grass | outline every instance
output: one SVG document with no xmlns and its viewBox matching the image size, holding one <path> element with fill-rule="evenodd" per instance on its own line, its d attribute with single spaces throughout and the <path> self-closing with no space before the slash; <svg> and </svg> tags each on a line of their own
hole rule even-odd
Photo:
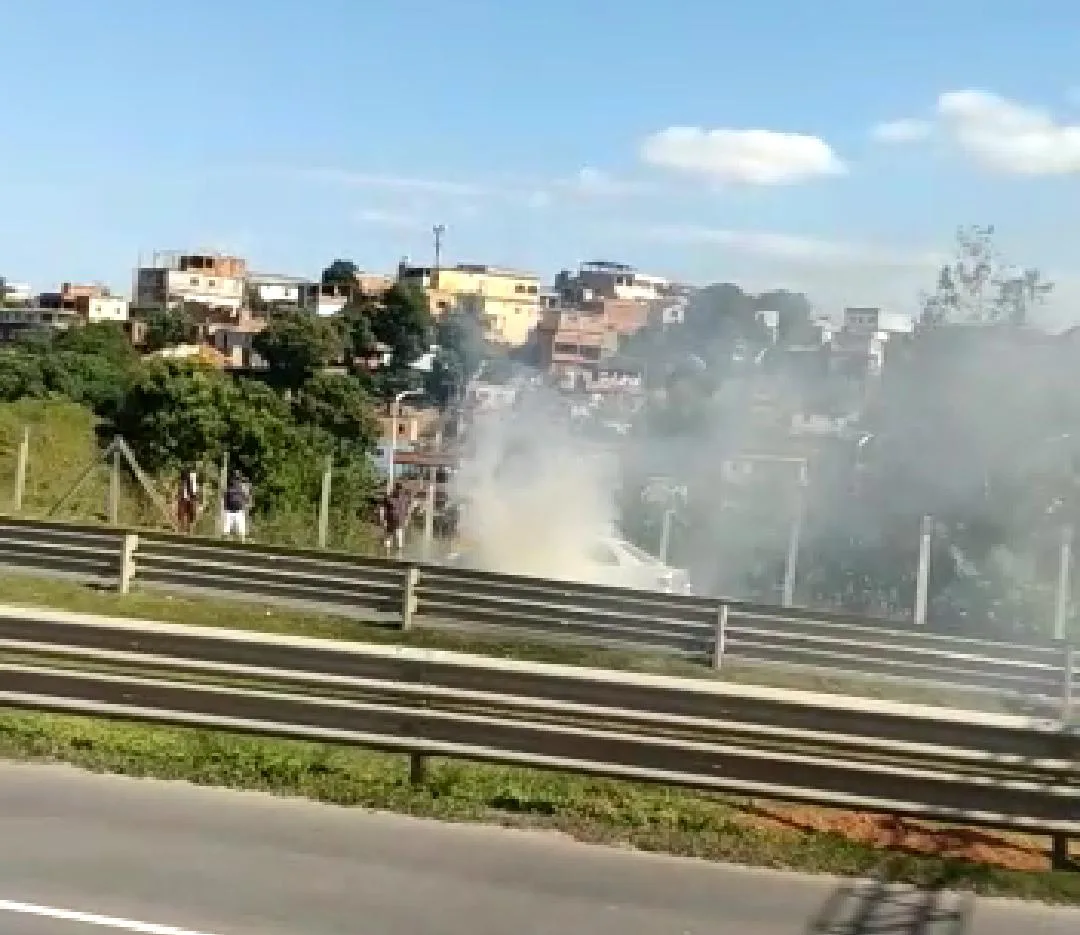
<svg viewBox="0 0 1080 935">
<path fill-rule="evenodd" d="M 18 452 L 24 430 L 28 428 L 30 443 L 23 506 L 24 515 L 44 516 L 68 493 L 91 464 L 101 462 L 69 503 L 57 514 L 57 518 L 106 521 L 109 471 L 101 456 L 102 451 L 96 432 L 97 420 L 90 410 L 75 403 L 56 400 L 25 400 L 0 405 L 0 512 L 13 509 Z M 125 470 L 121 477 L 120 514 L 124 523 L 161 523 L 151 515 L 152 507 Z"/>
<path fill-rule="evenodd" d="M 562 831 L 582 841 L 628 845 L 641 849 L 776 868 L 847 875 L 877 873 L 890 880 L 957 887 L 981 893 L 1080 904 L 1080 874 L 1061 872 L 1018 872 L 956 859 L 890 851 L 854 842 L 836 834 L 799 833 L 754 826 L 736 802 L 660 787 L 553 773 L 438 760 L 431 763 L 423 783 L 410 785 L 405 757 L 296 742 L 243 738 L 205 731 L 140 726 L 72 717 L 0 711 L 0 757 L 63 762 L 91 770 L 298 796 L 341 806 L 363 807 L 454 821 L 481 821 Z"/>
</svg>

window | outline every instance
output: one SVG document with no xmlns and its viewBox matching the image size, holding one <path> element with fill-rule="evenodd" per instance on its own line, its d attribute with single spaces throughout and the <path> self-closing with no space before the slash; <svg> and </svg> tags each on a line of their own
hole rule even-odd
<svg viewBox="0 0 1080 935">
<path fill-rule="evenodd" d="M 531 295 L 538 295 L 538 285 L 529 285 L 527 292 Z"/>
<path fill-rule="evenodd" d="M 215 288 L 217 284 L 215 279 L 210 279 L 208 282 L 208 287 L 211 288 Z"/>
<path fill-rule="evenodd" d="M 193 287 L 197 287 L 199 285 L 199 281 L 197 277 L 191 277 L 189 281 L 189 285 Z"/>
</svg>

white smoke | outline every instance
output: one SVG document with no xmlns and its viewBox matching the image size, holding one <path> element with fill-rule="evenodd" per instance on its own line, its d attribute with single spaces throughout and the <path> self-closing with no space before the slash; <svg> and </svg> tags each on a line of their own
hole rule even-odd
<svg viewBox="0 0 1080 935">
<path fill-rule="evenodd" d="M 564 405 L 552 390 L 530 388 L 521 392 L 513 409 L 477 412 L 470 434 L 469 450 L 454 481 L 454 493 L 463 505 L 459 529 L 462 550 L 474 566 L 495 572 L 599 583 L 597 566 L 590 556 L 601 538 L 617 535 L 617 466 L 614 458 L 574 433 Z"/>
</svg>

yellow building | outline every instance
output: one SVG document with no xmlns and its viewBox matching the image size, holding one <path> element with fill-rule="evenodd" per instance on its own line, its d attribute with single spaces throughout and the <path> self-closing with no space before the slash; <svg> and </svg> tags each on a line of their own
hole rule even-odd
<svg viewBox="0 0 1080 935">
<path fill-rule="evenodd" d="M 525 345 L 540 318 L 539 277 L 531 273 L 501 269 L 484 265 L 461 264 L 451 267 L 418 267 L 401 264 L 398 273 L 400 281 L 422 287 L 428 295 L 432 311 L 437 317 L 451 311 L 458 311 L 475 315 L 483 326 L 486 339 L 494 343 L 517 347 Z"/>
</svg>

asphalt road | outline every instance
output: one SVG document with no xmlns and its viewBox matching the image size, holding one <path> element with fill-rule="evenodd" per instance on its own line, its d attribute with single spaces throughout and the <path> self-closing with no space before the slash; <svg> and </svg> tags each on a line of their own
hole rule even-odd
<svg viewBox="0 0 1080 935">
<path fill-rule="evenodd" d="M 106 930 L 163 935 L 552 935 L 959 935 L 1078 935 L 1080 909 L 1058 909 L 767 872 L 574 844 L 557 835 L 444 824 L 184 785 L 96 776 L 61 767 L 0 765 L 0 932 L 4 935 L 87 935 Z"/>
</svg>

